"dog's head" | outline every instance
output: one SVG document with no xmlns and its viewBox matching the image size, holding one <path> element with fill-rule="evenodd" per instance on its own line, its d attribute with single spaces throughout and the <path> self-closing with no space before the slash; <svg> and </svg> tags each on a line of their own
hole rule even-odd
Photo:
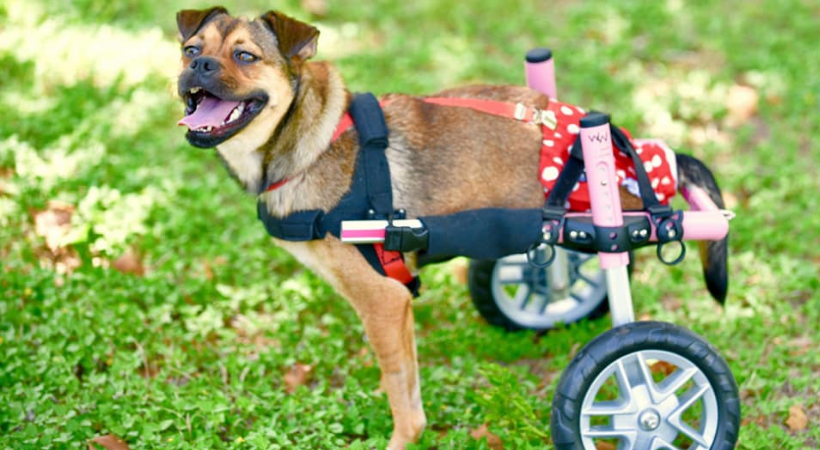
<svg viewBox="0 0 820 450">
<path fill-rule="evenodd" d="M 214 147 L 235 136 L 245 133 L 272 133 L 294 99 L 303 63 L 315 54 L 319 31 L 315 28 L 273 10 L 253 20 L 231 17 L 225 8 L 215 7 L 207 10 L 183 10 L 176 14 L 182 50 L 182 64 L 178 82 L 178 93 L 186 105 L 185 116 L 179 123 L 188 127 L 186 137 L 192 145 L 204 148 Z"/>
</svg>

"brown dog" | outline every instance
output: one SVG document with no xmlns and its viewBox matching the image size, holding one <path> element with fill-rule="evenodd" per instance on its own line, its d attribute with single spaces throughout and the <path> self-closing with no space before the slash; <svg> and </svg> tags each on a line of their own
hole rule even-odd
<svg viewBox="0 0 820 450">
<path fill-rule="evenodd" d="M 178 91 L 187 104 L 187 139 L 197 147 L 215 147 L 233 176 L 247 192 L 260 198 L 270 215 L 280 218 L 298 210 L 331 210 L 350 189 L 360 144 L 354 129 L 330 141 L 352 98 L 338 72 L 328 62 L 307 63 L 316 51 L 319 30 L 277 12 L 269 12 L 253 20 L 231 17 L 223 7 L 200 11 L 182 10 L 177 17 L 183 52 Z M 539 127 L 469 109 L 428 104 L 417 96 L 388 95 L 383 110 L 391 134 L 386 152 L 392 183 L 393 203 L 407 210 L 408 217 L 442 215 L 479 208 L 538 208 L 544 203 L 544 191 L 533 168 L 538 167 L 542 136 Z M 323 239 L 304 242 L 275 241 L 322 277 L 351 302 L 360 317 L 382 370 L 382 384 L 388 395 L 395 427 L 388 447 L 399 450 L 417 439 L 427 423 L 421 401 L 410 291 L 400 282 L 377 273 L 356 248 L 328 235 Z M 476 86 L 439 92 L 436 97 L 465 97 L 525 104 L 544 109 L 549 98 L 526 87 Z M 704 260 L 710 289 L 721 301 L 726 294 L 725 241 L 711 244 Z M 680 183 L 693 182 L 706 188 L 721 208 L 720 195 L 709 172 L 698 161 L 683 157 L 678 163 Z M 640 200 L 623 193 L 625 208 L 640 208 Z M 263 192 L 267 181 L 288 180 L 279 189 Z"/>
</svg>

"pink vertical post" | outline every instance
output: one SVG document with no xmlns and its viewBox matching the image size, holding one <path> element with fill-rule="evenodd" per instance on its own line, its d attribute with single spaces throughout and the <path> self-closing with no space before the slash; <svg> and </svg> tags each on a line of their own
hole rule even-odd
<svg viewBox="0 0 820 450">
<path fill-rule="evenodd" d="M 600 113 L 591 113 L 580 120 L 580 137 L 583 153 L 591 206 L 593 223 L 596 227 L 596 233 L 611 233 L 602 239 L 597 237 L 598 242 L 617 242 L 620 237 L 616 233 L 626 233 L 623 229 L 623 213 L 620 201 L 610 130 L 610 119 L 608 115 Z M 608 251 L 599 251 L 599 261 L 606 278 L 608 298 L 613 326 L 620 326 L 635 321 L 627 268 L 629 261 L 628 249 L 620 249 L 617 244 L 612 243 Z"/>
<path fill-rule="evenodd" d="M 551 50 L 547 48 L 536 48 L 529 51 L 526 55 L 525 69 L 527 86 L 543 93 L 553 99 L 557 98 L 557 94 L 554 63 Z"/>
<path fill-rule="evenodd" d="M 587 176 L 593 222 L 596 226 L 609 227 L 618 227 L 623 225 L 623 215 L 615 170 L 615 164 L 609 126 L 609 116 L 601 113 L 591 113 L 580 120 L 580 134 Z M 628 265 L 629 259 L 626 249 L 619 253 L 600 253 L 599 256 L 602 269 Z M 610 251 L 616 251 L 620 249 L 614 248 Z"/>
</svg>

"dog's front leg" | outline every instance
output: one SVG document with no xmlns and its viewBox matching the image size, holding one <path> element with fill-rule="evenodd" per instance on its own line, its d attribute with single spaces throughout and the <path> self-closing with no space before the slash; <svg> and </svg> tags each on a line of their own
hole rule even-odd
<svg viewBox="0 0 820 450">
<path fill-rule="evenodd" d="M 328 282 L 351 303 L 362 321 L 370 343 L 377 357 L 382 374 L 382 386 L 387 393 L 395 428 L 389 444 L 389 450 L 404 450 L 406 445 L 416 441 L 426 425 L 426 419 L 421 400 L 414 332 L 414 320 L 412 308 L 412 295 L 405 286 L 395 280 L 381 276 L 369 265 L 354 246 L 340 243 L 337 239 L 329 237 L 322 241 L 300 242 L 287 242 L 276 240 L 277 244 L 284 248 Z"/>
</svg>

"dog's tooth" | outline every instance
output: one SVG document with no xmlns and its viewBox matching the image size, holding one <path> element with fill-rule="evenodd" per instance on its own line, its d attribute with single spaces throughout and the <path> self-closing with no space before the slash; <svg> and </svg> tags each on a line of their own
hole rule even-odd
<svg viewBox="0 0 820 450">
<path fill-rule="evenodd" d="M 201 90 L 201 87 L 193 87 L 195 88 L 191 88 L 190 91 L 191 94 L 195 94 Z"/>
<path fill-rule="evenodd" d="M 242 111 L 241 112 L 242 104 L 240 104 L 240 106 L 234 109 L 230 115 L 227 120 L 228 123 L 232 122 L 238 119 L 241 115 Z"/>
</svg>

